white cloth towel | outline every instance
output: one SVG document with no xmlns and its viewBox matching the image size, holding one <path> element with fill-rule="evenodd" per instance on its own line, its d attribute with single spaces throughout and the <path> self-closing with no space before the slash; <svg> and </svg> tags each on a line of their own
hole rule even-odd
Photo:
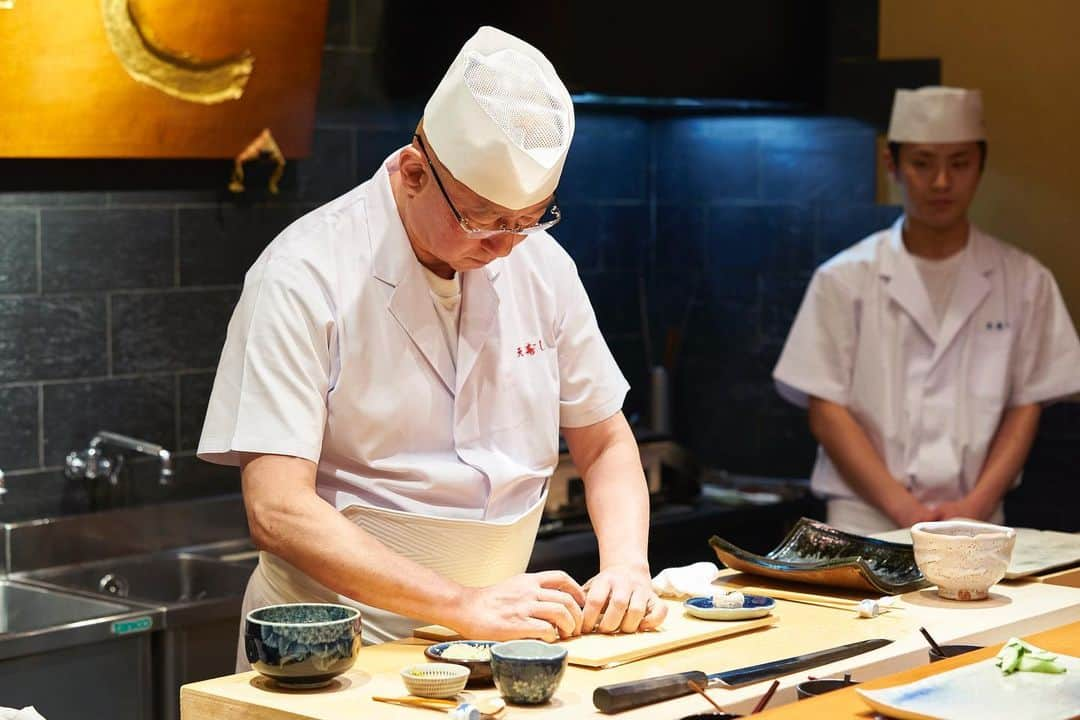
<svg viewBox="0 0 1080 720">
<path fill-rule="evenodd" d="M 32 705 L 21 709 L 0 707 L 0 720 L 45 720 L 36 710 Z"/>
<path fill-rule="evenodd" d="M 678 598 L 696 596 L 714 596 L 716 589 L 711 583 L 718 577 L 720 571 L 714 563 L 708 562 L 699 562 L 687 566 L 667 568 L 658 573 L 652 580 L 653 590 L 662 597 L 671 597 Z"/>
</svg>

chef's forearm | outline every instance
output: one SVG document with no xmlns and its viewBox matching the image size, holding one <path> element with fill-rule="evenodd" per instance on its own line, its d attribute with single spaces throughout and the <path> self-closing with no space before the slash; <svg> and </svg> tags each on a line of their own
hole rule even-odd
<svg viewBox="0 0 1080 720">
<path fill-rule="evenodd" d="M 1005 411 L 973 490 L 968 494 L 980 517 L 990 517 L 1020 472 L 1027 457 L 1037 431 L 1042 407 L 1036 404 L 1011 407 Z"/>
<path fill-rule="evenodd" d="M 895 519 L 904 504 L 916 502 L 913 496 L 892 475 L 866 433 L 846 407 L 820 398 L 810 397 L 809 420 L 811 432 L 822 446 L 849 486 L 862 498 Z"/>
<path fill-rule="evenodd" d="M 600 569 L 619 565 L 630 565 L 648 569 L 647 551 L 649 526 L 649 496 L 638 448 L 632 432 L 621 412 L 611 418 L 588 428 L 563 429 L 576 466 L 582 474 L 588 511 L 598 540 Z"/>
<path fill-rule="evenodd" d="M 244 495 L 252 538 L 258 547 L 279 557 L 331 590 L 363 603 L 429 622 L 452 624 L 450 615 L 460 600 L 463 589 L 458 585 L 394 552 L 338 512 L 315 493 L 315 465 L 306 460 L 264 454 L 245 464 L 242 475 Z"/>
</svg>

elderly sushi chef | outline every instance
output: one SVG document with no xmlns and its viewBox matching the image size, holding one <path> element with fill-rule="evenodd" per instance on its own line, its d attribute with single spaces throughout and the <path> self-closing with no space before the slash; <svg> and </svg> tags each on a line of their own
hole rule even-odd
<svg viewBox="0 0 1080 720">
<path fill-rule="evenodd" d="M 242 466 L 242 486 L 252 537 L 262 552 L 244 598 L 244 612 L 267 604 L 303 601 L 346 602 L 361 608 L 366 642 L 400 638 L 422 623 L 440 623 L 472 638 L 553 640 L 583 632 L 639 631 L 660 625 L 666 610 L 652 592 L 647 558 L 648 495 L 636 444 L 620 408 L 628 387 L 603 339 L 573 261 L 546 231 L 560 218 L 554 195 L 574 129 L 573 101 L 550 63 L 535 47 L 496 29 L 484 26 L 466 43 L 429 100 L 412 142 L 387 158 L 369 181 L 295 222 L 272 241 L 249 271 L 229 327 L 198 451 L 203 460 Z M 545 502 L 548 479 L 558 461 L 560 428 L 584 480 L 587 504 L 599 542 L 601 571 L 582 587 L 563 571 L 524 574 Z"/>
<path fill-rule="evenodd" d="M 923 521 L 957 516 L 1002 522 L 1002 497 L 1016 483 L 1038 427 L 1041 405 L 1080 391 L 1080 342 L 1051 273 L 1032 257 L 974 227 L 967 214 L 988 156 L 980 92 L 941 86 L 896 92 L 888 133 L 887 168 L 904 194 L 904 214 L 889 228 L 873 234 L 824 263 L 813 276 L 773 375 L 780 393 L 791 402 L 809 408 L 809 425 L 820 445 L 811 483 L 814 491 L 827 500 L 828 523 L 853 533 L 870 534 Z"/>
</svg>

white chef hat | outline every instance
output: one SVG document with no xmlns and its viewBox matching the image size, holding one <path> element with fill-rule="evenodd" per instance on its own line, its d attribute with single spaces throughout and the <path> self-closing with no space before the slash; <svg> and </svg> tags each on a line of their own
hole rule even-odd
<svg viewBox="0 0 1080 720">
<path fill-rule="evenodd" d="M 551 196 L 557 186 L 574 130 L 574 115 L 571 97 L 547 58 L 533 46 L 496 28 L 483 26 L 463 47 L 429 100 L 424 111 L 424 130 L 430 147 L 455 178 L 486 199 L 515 211 L 533 205 Z"/>
<path fill-rule="evenodd" d="M 986 139 L 983 117 L 982 97 L 980 91 L 958 88 L 931 86 L 913 90 L 896 90 L 888 133 L 889 142 L 944 143 L 978 141 Z"/>
</svg>

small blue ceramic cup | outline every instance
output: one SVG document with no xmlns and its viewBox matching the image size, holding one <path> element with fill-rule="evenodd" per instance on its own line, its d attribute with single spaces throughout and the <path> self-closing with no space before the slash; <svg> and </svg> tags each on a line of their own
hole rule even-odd
<svg viewBox="0 0 1080 720">
<path fill-rule="evenodd" d="M 246 617 L 244 635 L 246 656 L 254 669 L 285 687 L 309 689 L 327 686 L 333 678 L 349 669 L 354 663 L 361 644 L 361 620 L 359 610 L 344 605 L 309 603 L 297 603 L 263 607 L 252 611 Z"/>
<path fill-rule="evenodd" d="M 510 703 L 521 704 L 539 704 L 548 702 L 558 686 L 565 671 L 568 654 L 566 648 L 535 640 L 517 640 L 496 644 L 491 647 L 491 666 L 493 679 L 502 696 Z"/>
</svg>

